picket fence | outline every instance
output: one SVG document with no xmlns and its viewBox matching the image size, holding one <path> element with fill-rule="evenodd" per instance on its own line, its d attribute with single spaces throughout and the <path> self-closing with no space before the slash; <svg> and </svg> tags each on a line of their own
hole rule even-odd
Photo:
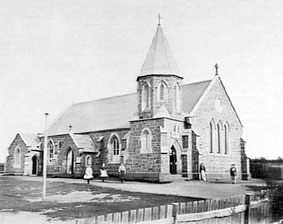
<svg viewBox="0 0 283 224">
<path fill-rule="evenodd" d="M 179 223 L 186 224 L 184 223 L 205 224 L 240 223 L 244 224 L 253 223 L 267 223 L 266 221 L 271 212 L 270 191 L 263 191 L 258 195 L 250 194 L 242 195 L 221 199 L 204 200 L 191 202 L 174 203 L 167 205 L 140 209 L 116 213 L 112 213 L 105 215 L 90 218 L 78 221 L 77 219 L 76 224 L 132 224 L 136 223 L 145 224 L 174 224 Z"/>
</svg>

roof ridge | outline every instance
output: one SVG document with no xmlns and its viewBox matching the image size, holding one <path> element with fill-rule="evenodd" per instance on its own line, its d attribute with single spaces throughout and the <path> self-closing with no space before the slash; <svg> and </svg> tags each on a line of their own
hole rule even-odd
<svg viewBox="0 0 283 224">
<path fill-rule="evenodd" d="M 100 101 L 104 100 L 111 99 L 119 97 L 121 97 L 129 95 L 135 95 L 136 93 L 137 92 L 133 92 L 131 93 L 130 93 L 118 95 L 106 97 L 92 100 L 84 101 L 76 103 L 73 103 L 70 107 L 81 104 L 88 103 L 96 101 Z M 182 86 L 201 83 L 207 82 L 211 82 L 212 80 L 211 78 L 210 80 L 206 80 L 195 82 L 188 83 L 184 84 L 182 84 Z"/>
<path fill-rule="evenodd" d="M 184 84 L 181 85 L 183 86 L 195 84 L 198 84 L 206 82 L 210 82 L 214 79 L 209 79 L 211 80 L 206 80 L 195 82 L 188 83 Z"/>
<path fill-rule="evenodd" d="M 128 95 L 133 95 L 137 93 L 135 92 L 131 92 L 133 93 L 129 93 L 120 95 L 111 96 L 97 99 L 85 101 L 72 104 L 71 107 L 76 105 L 81 104 L 88 103 L 96 101 L 100 101 L 104 100 L 111 99 L 119 97 L 127 96 Z"/>
</svg>

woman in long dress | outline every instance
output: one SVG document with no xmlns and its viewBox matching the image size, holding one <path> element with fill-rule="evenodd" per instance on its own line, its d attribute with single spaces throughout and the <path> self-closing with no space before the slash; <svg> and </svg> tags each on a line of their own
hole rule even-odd
<svg viewBox="0 0 283 224">
<path fill-rule="evenodd" d="M 85 171 L 84 179 L 87 180 L 88 185 L 89 184 L 91 179 L 93 179 L 93 172 L 92 168 L 88 165 Z"/>
<path fill-rule="evenodd" d="M 203 163 L 201 163 L 200 166 L 201 179 L 204 181 L 206 181 L 206 169 Z"/>
<path fill-rule="evenodd" d="M 121 183 L 123 183 L 125 176 L 126 172 L 126 168 L 123 163 L 121 163 L 118 169 L 118 172 Z"/>
</svg>

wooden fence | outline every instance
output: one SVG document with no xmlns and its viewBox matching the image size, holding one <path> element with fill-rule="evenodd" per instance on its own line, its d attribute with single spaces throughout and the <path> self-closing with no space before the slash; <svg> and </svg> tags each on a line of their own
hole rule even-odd
<svg viewBox="0 0 283 224">
<path fill-rule="evenodd" d="M 131 224 L 135 223 L 146 224 L 173 224 L 180 223 L 184 224 L 186 223 L 203 224 L 240 223 L 244 224 L 253 223 L 269 223 L 271 214 L 270 191 L 262 191 L 261 194 L 255 195 L 249 194 L 221 199 L 206 200 L 190 202 L 174 203 L 167 205 L 155 207 L 145 208 L 118 213 L 112 213 L 79 221 L 77 220 L 77 224 L 124 224 Z M 281 210 L 282 208 L 282 201 L 281 203 Z"/>
</svg>

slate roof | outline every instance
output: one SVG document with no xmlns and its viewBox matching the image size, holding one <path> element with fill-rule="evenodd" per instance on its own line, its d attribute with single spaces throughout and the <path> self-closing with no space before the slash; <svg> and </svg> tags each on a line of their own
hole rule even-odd
<svg viewBox="0 0 283 224">
<path fill-rule="evenodd" d="M 118 96 L 75 104 L 70 107 L 52 124 L 48 130 L 48 136 L 63 134 L 67 134 L 69 131 L 69 125 L 72 124 L 72 133 L 80 133 L 97 131 L 115 129 L 129 128 L 129 121 L 136 119 L 136 116 L 138 112 L 138 97 L 137 93 Z M 212 80 L 183 85 L 183 112 L 190 113 L 211 81 Z"/>
<path fill-rule="evenodd" d="M 203 81 L 189 84 L 183 85 L 182 91 L 183 91 L 182 107 L 183 107 L 184 112 L 191 113 L 194 107 L 200 99 L 200 98 L 211 82 L 213 80 L 206 80 L 208 81 Z"/>
<path fill-rule="evenodd" d="M 166 75 L 168 74 L 173 75 L 171 74 L 177 75 L 180 73 L 179 68 L 173 56 L 172 52 L 165 35 L 161 27 L 161 25 L 158 25 L 157 30 L 154 36 L 146 57 L 141 69 L 139 76 L 149 75 L 154 74 L 159 74 Z"/>
<path fill-rule="evenodd" d="M 52 124 L 48 130 L 48 136 L 52 135 L 65 134 L 69 132 L 68 126 L 71 124 L 73 133 L 78 133 L 95 131 L 113 129 L 120 129 L 129 127 L 129 121 L 134 119 L 134 114 L 137 110 L 138 102 L 137 95 L 138 94 L 134 93 L 125 95 L 96 100 L 75 104 L 70 107 Z"/>
<path fill-rule="evenodd" d="M 89 138 L 91 137 L 87 135 L 71 134 L 70 134 L 74 141 L 76 145 L 80 152 L 94 152 L 95 150 L 94 144 L 91 138 Z"/>
<path fill-rule="evenodd" d="M 37 149 L 37 145 L 38 147 L 40 142 L 37 136 L 37 134 L 27 133 L 19 133 L 19 134 L 22 138 L 26 145 L 31 147 L 33 149 Z"/>
</svg>

